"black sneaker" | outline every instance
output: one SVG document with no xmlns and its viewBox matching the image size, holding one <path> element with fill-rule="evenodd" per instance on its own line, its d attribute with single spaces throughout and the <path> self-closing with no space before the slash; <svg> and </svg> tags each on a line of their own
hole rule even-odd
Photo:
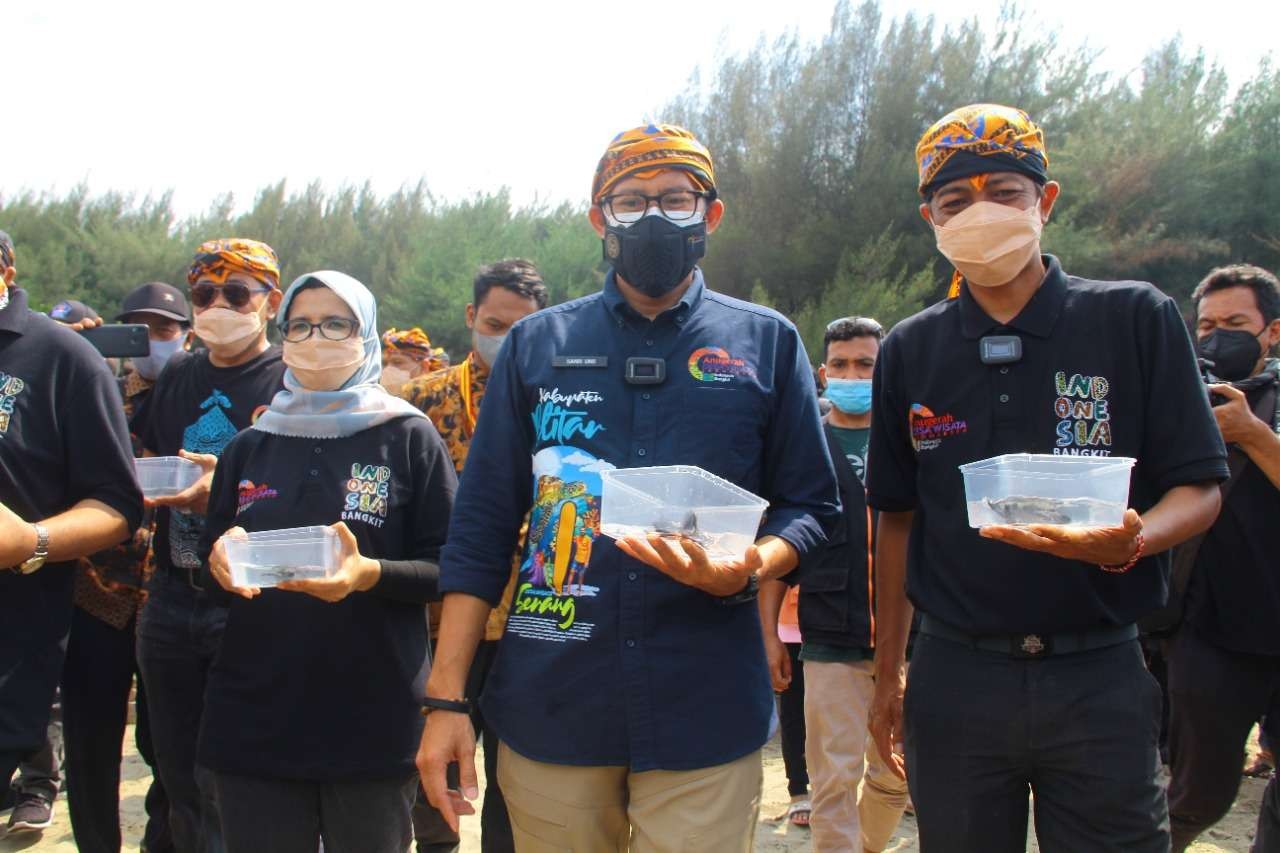
<svg viewBox="0 0 1280 853">
<path fill-rule="evenodd" d="M 53 814 L 53 803 L 39 794 L 29 793 L 20 793 L 8 822 L 8 833 L 13 834 L 24 832 L 41 831 L 51 825 Z"/>
</svg>

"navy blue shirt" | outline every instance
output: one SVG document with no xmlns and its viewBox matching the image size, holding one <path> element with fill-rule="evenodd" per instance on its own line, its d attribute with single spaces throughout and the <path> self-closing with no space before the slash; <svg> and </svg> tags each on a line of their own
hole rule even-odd
<svg viewBox="0 0 1280 853">
<path fill-rule="evenodd" d="M 990 318 L 963 287 L 958 298 L 939 303 L 900 323 L 884 341 L 875 369 L 875 394 L 867 474 L 870 505 L 879 511 L 915 511 L 908 553 L 907 592 L 922 612 L 974 635 L 1065 632 L 1131 624 L 1166 601 L 1169 553 L 1148 556 L 1123 575 L 980 537 L 968 522 L 961 464 L 1008 453 L 1136 457 L 1128 505 L 1143 513 L 1175 486 L 1227 479 L 1225 449 L 1209 406 L 1187 330 L 1175 302 L 1147 283 L 1092 281 L 1065 275 L 1056 258 L 1045 256 L 1047 271 L 1043 283 L 1017 317 L 1003 325 Z M 1018 335 L 1023 342 L 1023 357 L 1013 364 L 983 364 L 978 341 L 986 335 Z"/>
<path fill-rule="evenodd" d="M 534 760 L 565 764 L 679 770 L 716 766 L 758 749 L 767 739 L 773 702 L 755 605 L 728 606 L 625 555 L 599 529 L 602 469 L 676 464 L 697 465 L 766 498 L 771 503 L 759 534 L 781 536 L 803 555 L 822 546 L 839 513 L 835 481 L 822 431 L 811 370 L 796 328 L 776 312 L 705 290 L 700 270 L 678 304 L 650 322 L 627 306 L 610 272 L 602 292 L 531 315 L 512 328 L 489 381 L 442 557 L 441 588 L 497 602 L 506 584 L 522 518 L 531 516 L 518 583 L 500 651 L 482 697 L 485 718 L 509 747 Z M 666 381 L 656 385 L 628 384 L 623 375 L 628 356 L 665 359 Z"/>
</svg>

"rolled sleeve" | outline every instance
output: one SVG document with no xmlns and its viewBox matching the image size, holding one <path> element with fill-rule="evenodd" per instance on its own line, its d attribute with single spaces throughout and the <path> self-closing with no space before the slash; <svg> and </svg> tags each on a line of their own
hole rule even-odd
<svg viewBox="0 0 1280 853">
<path fill-rule="evenodd" d="M 827 543 L 828 533 L 840 519 L 840 508 L 835 473 L 830 460 L 817 402 L 817 395 L 807 355 L 795 329 L 789 326 L 783 340 L 788 351 L 779 354 L 778 394 L 775 412 L 766 439 L 762 496 L 771 502 L 760 534 L 778 536 L 795 548 L 801 557 L 819 550 Z"/>
<path fill-rule="evenodd" d="M 69 395 L 59 415 L 63 428 L 64 451 L 70 480 L 68 493 L 72 504 L 95 499 L 110 507 L 124 517 L 131 532 L 141 525 L 143 511 L 142 494 L 136 481 L 131 440 L 117 383 L 104 363 L 97 359 L 78 368 L 74 382 L 75 394 Z"/>
<path fill-rule="evenodd" d="M 511 555 L 517 544 L 521 523 L 532 501 L 532 423 L 519 372 L 521 329 L 519 323 L 511 332 L 492 369 L 482 404 L 483 413 L 473 436 L 441 558 L 440 593 L 460 592 L 478 597 L 496 606 L 507 584 L 511 569 Z"/>
</svg>

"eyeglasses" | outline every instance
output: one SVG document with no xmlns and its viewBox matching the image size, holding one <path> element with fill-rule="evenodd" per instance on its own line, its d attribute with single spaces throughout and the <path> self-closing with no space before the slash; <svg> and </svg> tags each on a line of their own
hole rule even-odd
<svg viewBox="0 0 1280 853">
<path fill-rule="evenodd" d="M 240 308 L 248 304 L 253 294 L 270 292 L 271 288 L 264 287 L 258 288 L 251 288 L 247 285 L 240 282 L 231 281 L 224 284 L 198 283 L 190 288 L 191 301 L 194 306 L 202 309 L 207 307 L 215 301 L 220 290 L 228 304 L 235 308 Z"/>
<path fill-rule="evenodd" d="M 318 330 L 323 338 L 332 341 L 342 341 L 348 339 L 357 332 L 358 326 L 356 321 L 347 318 L 335 316 L 325 317 L 320 323 L 314 324 L 300 318 L 287 321 L 282 327 L 284 340 L 291 343 L 298 343 L 308 340 Z"/>
<path fill-rule="evenodd" d="M 615 220 L 622 223 L 633 223 L 642 218 L 652 204 L 656 203 L 663 216 L 674 221 L 686 220 L 693 217 L 698 211 L 699 201 L 709 197 L 711 193 L 688 190 L 673 190 L 654 196 L 637 193 L 621 193 L 609 196 L 602 200 L 603 209 Z"/>
</svg>

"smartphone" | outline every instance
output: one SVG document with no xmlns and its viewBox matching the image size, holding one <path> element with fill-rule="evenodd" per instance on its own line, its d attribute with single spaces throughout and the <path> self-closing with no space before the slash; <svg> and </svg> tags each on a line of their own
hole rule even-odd
<svg viewBox="0 0 1280 853">
<path fill-rule="evenodd" d="M 144 324 L 113 324 L 83 330 L 79 333 L 94 346 L 103 357 L 110 358 L 140 357 L 149 355 L 150 348 L 148 327 Z"/>
</svg>

